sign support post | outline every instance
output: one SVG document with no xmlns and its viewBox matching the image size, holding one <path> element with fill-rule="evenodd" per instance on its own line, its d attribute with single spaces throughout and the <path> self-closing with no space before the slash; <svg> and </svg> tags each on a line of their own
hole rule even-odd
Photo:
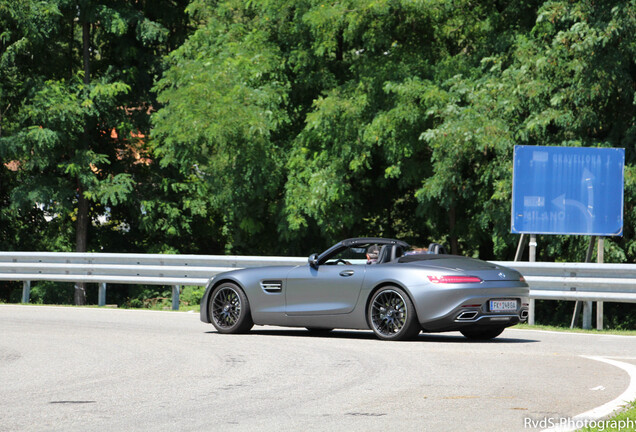
<svg viewBox="0 0 636 432">
<path fill-rule="evenodd" d="M 536 234 L 530 234 L 529 249 L 529 262 L 536 262 L 536 251 L 537 243 Z M 528 325 L 535 325 L 535 302 L 534 298 L 529 300 L 529 304 Z"/>
<path fill-rule="evenodd" d="M 522 233 L 520 237 L 515 256 L 514 261 L 521 261 L 527 240 L 526 234 Z"/>
<path fill-rule="evenodd" d="M 586 263 L 591 263 L 595 245 L 597 241 L 597 236 L 592 235 L 590 239 L 587 250 L 585 260 Z M 576 300 L 570 327 L 570 328 L 574 328 L 578 320 L 578 318 L 581 312 L 581 303 Z M 584 304 L 583 327 L 585 328 L 587 322 L 586 317 L 590 322 L 587 328 L 591 328 L 591 316 L 588 312 L 589 302 Z"/>
<path fill-rule="evenodd" d="M 596 326 L 597 330 L 603 330 L 603 302 L 598 300 L 597 304 L 596 319 Z M 598 240 L 597 263 L 604 263 L 604 237 L 599 237 Z"/>
</svg>

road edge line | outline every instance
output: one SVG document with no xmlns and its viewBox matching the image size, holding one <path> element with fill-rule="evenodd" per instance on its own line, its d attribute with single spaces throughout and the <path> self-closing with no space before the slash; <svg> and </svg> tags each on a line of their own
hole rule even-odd
<svg viewBox="0 0 636 432">
<path fill-rule="evenodd" d="M 575 425 L 585 422 L 597 421 L 606 417 L 612 414 L 632 401 L 636 399 L 636 365 L 615 360 L 610 357 L 579 355 L 581 357 L 609 364 L 626 371 L 631 381 L 626 390 L 613 400 L 583 413 L 574 416 L 566 426 L 557 426 L 540 431 L 542 432 L 571 432 L 580 428 Z"/>
</svg>

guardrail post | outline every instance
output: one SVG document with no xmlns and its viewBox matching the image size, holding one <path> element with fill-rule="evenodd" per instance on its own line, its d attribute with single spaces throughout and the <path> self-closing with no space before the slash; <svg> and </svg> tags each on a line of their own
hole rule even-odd
<svg viewBox="0 0 636 432">
<path fill-rule="evenodd" d="M 98 296 L 98 306 L 102 307 L 105 306 L 106 302 L 106 292 L 107 284 L 105 283 L 99 283 Z"/>
<path fill-rule="evenodd" d="M 23 281 L 22 301 L 22 303 L 29 303 L 30 299 L 31 281 Z"/>
<path fill-rule="evenodd" d="M 535 299 L 530 299 L 529 302 L 528 321 L 528 325 L 535 325 Z"/>
<path fill-rule="evenodd" d="M 591 329 L 592 327 L 591 323 L 592 319 L 592 312 L 593 302 L 591 301 L 585 301 L 583 304 L 583 329 Z"/>
<path fill-rule="evenodd" d="M 596 322 L 596 326 L 597 330 L 603 330 L 603 302 L 598 300 L 597 305 Z"/>
<path fill-rule="evenodd" d="M 179 306 L 180 300 L 179 296 L 180 294 L 180 286 L 175 284 L 172 288 L 172 310 L 179 310 Z"/>
</svg>

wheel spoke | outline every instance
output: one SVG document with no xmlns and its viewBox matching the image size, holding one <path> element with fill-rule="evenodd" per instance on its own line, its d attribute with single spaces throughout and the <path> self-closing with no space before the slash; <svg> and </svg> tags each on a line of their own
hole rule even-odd
<svg viewBox="0 0 636 432">
<path fill-rule="evenodd" d="M 375 330 L 379 333 L 386 336 L 392 336 L 400 332 L 406 324 L 408 311 L 403 297 L 396 290 L 387 290 L 382 292 L 375 297 L 371 306 L 371 322 Z"/>
<path fill-rule="evenodd" d="M 241 301 L 237 292 L 228 286 L 219 290 L 214 297 L 212 301 L 211 314 L 216 324 L 225 328 L 230 328 L 238 322 L 241 312 Z"/>
</svg>

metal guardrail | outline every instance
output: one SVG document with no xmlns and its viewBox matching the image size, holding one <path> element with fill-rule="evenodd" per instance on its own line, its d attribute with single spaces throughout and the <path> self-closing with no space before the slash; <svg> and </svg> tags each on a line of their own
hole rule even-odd
<svg viewBox="0 0 636 432">
<path fill-rule="evenodd" d="M 29 302 L 31 282 L 41 280 L 67 282 L 99 283 L 98 305 L 105 306 L 106 288 L 108 283 L 127 284 L 162 285 L 173 287 L 173 309 L 178 309 L 180 287 L 184 285 L 204 286 L 211 277 L 219 273 L 239 268 L 275 265 L 302 265 L 307 263 L 307 257 L 284 257 L 197 255 L 82 253 L 18 252 L 0 252 L 0 280 L 23 281 L 23 303 Z M 636 302 L 636 264 L 552 263 L 526 262 L 497 262 L 493 263 L 516 269 L 523 275 L 530 286 L 531 301 L 529 319 L 530 323 L 534 323 L 534 299 L 597 302 L 597 327 L 602 327 L 603 311 L 602 302 Z"/>
<path fill-rule="evenodd" d="M 603 326 L 603 302 L 623 302 L 636 303 L 636 264 L 563 263 L 517 262 L 494 262 L 517 270 L 524 276 L 530 287 L 530 306 L 528 321 L 532 326 L 535 322 L 535 299 L 576 301 L 577 304 L 572 322 L 573 327 L 579 308 L 579 302 L 583 302 L 583 328 L 591 328 L 592 303 L 597 302 L 596 315 L 596 328 L 600 330 Z"/>
<path fill-rule="evenodd" d="M 98 306 L 105 306 L 107 284 L 128 284 L 172 286 L 172 308 L 178 311 L 180 289 L 182 285 L 205 286 L 210 278 L 219 273 L 239 268 L 289 264 L 293 265 L 307 263 L 307 258 L 280 257 L 242 256 L 140 254 L 29 252 L 28 252 L 0 252 L 0 280 L 13 281 L 23 281 L 22 303 L 29 303 L 31 281 L 74 282 L 97 283 L 99 287 L 98 298 Z"/>
</svg>

